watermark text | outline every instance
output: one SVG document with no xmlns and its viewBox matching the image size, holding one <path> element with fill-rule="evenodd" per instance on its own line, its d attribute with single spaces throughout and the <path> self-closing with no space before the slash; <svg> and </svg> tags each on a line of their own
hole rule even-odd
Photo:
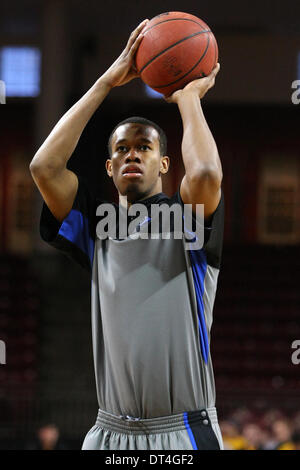
<svg viewBox="0 0 300 470">
<path fill-rule="evenodd" d="M 300 80 L 293 80 L 291 88 L 296 90 L 292 93 L 291 98 L 293 104 L 298 105 L 300 102 Z"/>
<path fill-rule="evenodd" d="M 6 345 L 4 341 L 0 340 L 0 364 L 6 364 Z"/>
<path fill-rule="evenodd" d="M 6 102 L 6 89 L 5 82 L 1 80 L 0 81 L 0 104 L 5 104 Z"/>
<path fill-rule="evenodd" d="M 133 239 L 141 238 L 142 239 L 183 239 L 184 237 L 186 250 L 198 250 L 203 247 L 204 239 L 204 204 L 196 204 L 196 212 L 192 212 L 192 204 L 184 204 L 184 208 L 180 203 L 175 203 L 170 206 L 167 204 L 151 204 L 150 209 L 141 203 L 135 203 L 131 205 L 127 212 L 127 206 L 123 206 L 117 211 L 115 206 L 109 203 L 105 203 L 98 206 L 96 213 L 101 219 L 98 223 L 96 229 L 97 237 L 103 240 L 108 238 L 113 239 L 117 239 L 117 226 L 118 228 L 118 238 L 123 239 L 129 237 Z M 134 218 L 128 224 L 128 217 Z"/>
<path fill-rule="evenodd" d="M 296 349 L 295 350 L 292 355 L 291 358 L 293 364 L 296 365 L 300 364 L 300 340 L 294 340 L 291 346 L 292 349 Z"/>
</svg>

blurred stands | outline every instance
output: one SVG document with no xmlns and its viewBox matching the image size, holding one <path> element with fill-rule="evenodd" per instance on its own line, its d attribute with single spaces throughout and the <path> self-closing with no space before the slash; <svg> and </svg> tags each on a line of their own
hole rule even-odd
<svg viewBox="0 0 300 470">
<path fill-rule="evenodd" d="M 31 408 L 35 398 L 36 388 L 38 377 L 38 363 L 39 345 L 38 336 L 40 316 L 40 296 L 38 280 L 27 259 L 17 256 L 2 254 L 0 258 L 0 339 L 6 343 L 6 364 L 0 366 L 0 412 L 1 418 L 0 437 L 9 438 L 10 434 L 17 428 L 19 423 L 30 418 Z"/>
<path fill-rule="evenodd" d="M 0 449 L 15 448 L 24 448 L 29 440 L 35 438 L 36 430 L 45 423 L 56 423 L 62 431 L 68 446 L 78 448 L 84 435 L 94 423 L 97 412 L 97 406 L 93 367 L 90 322 L 90 279 L 81 268 L 77 267 L 63 255 L 53 256 L 54 250 L 49 254 L 41 254 L 28 258 L 6 254 L 2 254 L 0 260 L 0 339 L 6 343 L 6 364 L 0 365 Z"/>
<path fill-rule="evenodd" d="M 300 246 L 286 246 L 240 245 L 242 246 L 225 246 L 214 313 L 211 348 L 217 387 L 217 404 L 226 414 L 239 405 L 265 407 L 272 401 L 273 406 L 278 406 L 288 412 L 292 412 L 299 403 L 300 393 L 300 375 L 296 365 L 292 364 L 291 356 L 294 350 L 290 348 L 293 341 L 300 338 L 300 324 L 299 320 L 300 302 L 299 277 L 300 267 Z"/>
</svg>

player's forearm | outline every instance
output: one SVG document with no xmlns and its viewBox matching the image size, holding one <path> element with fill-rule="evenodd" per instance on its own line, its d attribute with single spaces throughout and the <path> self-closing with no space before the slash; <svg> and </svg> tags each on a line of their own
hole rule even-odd
<svg viewBox="0 0 300 470">
<path fill-rule="evenodd" d="M 200 173 L 212 172 L 215 177 L 222 179 L 222 170 L 217 147 L 215 141 L 209 128 L 203 113 L 199 96 L 195 93 L 190 92 L 181 94 L 178 100 L 178 104 L 183 124 L 183 128 L 182 153 L 186 174 L 192 176 L 196 176 Z"/>
<path fill-rule="evenodd" d="M 87 93 L 66 112 L 62 118 L 58 122 L 35 155 L 30 165 L 31 171 L 42 172 L 54 172 L 66 167 L 68 161 L 75 149 L 81 135 L 89 120 L 110 91 L 111 87 L 100 77 Z"/>
</svg>

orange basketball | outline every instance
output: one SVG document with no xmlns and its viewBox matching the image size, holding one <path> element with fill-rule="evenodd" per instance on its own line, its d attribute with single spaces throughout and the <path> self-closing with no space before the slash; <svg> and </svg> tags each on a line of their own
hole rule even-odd
<svg viewBox="0 0 300 470">
<path fill-rule="evenodd" d="M 176 90 L 182 88 L 191 81 L 206 76 L 212 71 L 218 60 L 218 48 L 216 40 L 208 25 L 194 15 L 181 12 L 167 12 L 159 15 L 150 20 L 142 31 L 144 35 L 136 54 L 136 67 L 142 80 L 153 89 L 167 96 Z"/>
</svg>

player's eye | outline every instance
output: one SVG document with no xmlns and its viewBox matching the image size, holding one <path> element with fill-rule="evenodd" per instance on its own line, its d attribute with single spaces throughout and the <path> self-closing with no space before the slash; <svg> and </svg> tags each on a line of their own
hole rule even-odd
<svg viewBox="0 0 300 470">
<path fill-rule="evenodd" d="M 150 149 L 151 148 L 147 145 L 144 145 L 140 146 L 140 148 L 142 151 L 146 151 Z"/>
<path fill-rule="evenodd" d="M 126 152 L 127 151 L 127 147 L 125 146 L 120 146 L 116 148 L 117 152 Z"/>
</svg>

